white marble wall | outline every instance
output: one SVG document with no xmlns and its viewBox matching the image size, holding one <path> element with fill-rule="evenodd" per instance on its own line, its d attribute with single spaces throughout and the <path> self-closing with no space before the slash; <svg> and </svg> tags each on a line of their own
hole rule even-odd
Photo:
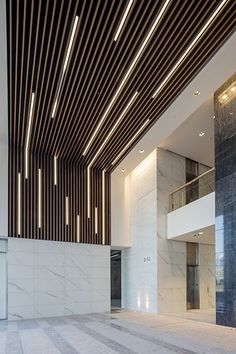
<svg viewBox="0 0 236 354">
<path fill-rule="evenodd" d="M 200 295 L 200 309 L 215 309 L 215 281 L 216 283 L 215 276 L 215 245 L 199 244 L 199 273 Z"/>
<path fill-rule="evenodd" d="M 130 218 L 129 216 L 131 238 L 132 242 L 132 247 L 122 251 L 122 307 L 132 310 L 155 313 L 157 312 L 157 262 L 156 255 L 157 249 L 156 226 L 156 151 L 154 151 L 128 176 L 126 182 L 129 186 Z"/>
<path fill-rule="evenodd" d="M 85 313 L 110 311 L 110 246 L 104 246 L 46 241 L 9 238 L 8 241 L 8 319 L 15 319 L 45 317 Z"/>
<path fill-rule="evenodd" d="M 185 183 L 185 158 L 181 156 L 165 150 L 157 149 L 157 270 L 158 298 L 157 303 L 158 309 L 158 313 L 181 312 L 186 310 L 186 243 L 183 242 L 167 240 L 167 215 L 169 211 L 169 194 L 174 190 Z"/>
</svg>

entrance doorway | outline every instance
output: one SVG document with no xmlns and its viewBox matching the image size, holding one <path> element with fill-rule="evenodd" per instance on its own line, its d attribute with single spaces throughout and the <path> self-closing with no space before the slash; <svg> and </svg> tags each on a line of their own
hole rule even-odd
<svg viewBox="0 0 236 354">
<path fill-rule="evenodd" d="M 194 309 L 198 309 L 200 308 L 199 297 L 199 248 L 197 243 L 191 243 L 187 242 L 186 244 L 187 248 L 187 310 Z"/>
<path fill-rule="evenodd" d="M 122 308 L 121 307 L 121 251 L 117 251 L 113 250 L 111 252 L 111 307 L 113 310 Z"/>
<path fill-rule="evenodd" d="M 7 254 L 7 241 L 2 239 L 0 239 L 0 320 L 7 319 L 7 262 L 6 258 Z"/>
</svg>

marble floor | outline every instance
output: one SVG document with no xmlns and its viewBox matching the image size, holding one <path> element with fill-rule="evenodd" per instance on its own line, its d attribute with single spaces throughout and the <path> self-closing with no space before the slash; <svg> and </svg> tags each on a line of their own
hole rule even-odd
<svg viewBox="0 0 236 354">
<path fill-rule="evenodd" d="M 203 310 L 189 310 L 187 311 L 174 314 L 166 314 L 172 317 L 177 317 L 191 320 L 195 321 L 204 322 L 215 324 L 216 322 L 216 320 L 215 309 L 207 309 Z"/>
<path fill-rule="evenodd" d="M 49 354 L 64 353 L 69 354 L 82 353 L 86 354 L 113 353 L 131 354 L 138 353 L 143 353 L 147 354 L 154 353 L 167 354 L 180 353 L 184 354 L 207 353 L 217 354 L 222 353 L 236 353 L 236 333 L 233 329 L 181 318 L 161 315 L 156 316 L 152 315 L 125 311 L 120 313 L 83 315 L 16 321 L 0 321 L 0 353 L 10 353 L 18 354 L 22 353 L 31 354 Z"/>
</svg>

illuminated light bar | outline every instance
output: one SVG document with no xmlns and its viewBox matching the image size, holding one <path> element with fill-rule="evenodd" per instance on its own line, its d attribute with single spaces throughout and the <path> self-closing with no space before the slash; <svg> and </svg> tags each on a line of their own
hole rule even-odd
<svg viewBox="0 0 236 354">
<path fill-rule="evenodd" d="M 79 17 L 77 16 L 76 15 L 75 19 L 71 35 L 69 43 L 67 50 L 66 56 L 63 68 L 63 70 L 60 82 L 58 89 L 58 90 L 54 104 L 52 114 L 52 116 L 50 117 L 54 118 L 57 106 L 59 94 L 61 89 L 62 83 L 64 76 L 68 63 L 71 52 L 73 42 L 75 35 L 78 22 Z"/>
<path fill-rule="evenodd" d="M 224 91 L 223 91 L 221 95 L 219 95 L 218 99 L 221 105 L 224 105 L 231 102 L 234 98 L 236 95 L 236 82 L 234 82 Z"/>
<path fill-rule="evenodd" d="M 56 187 L 57 183 L 57 156 L 54 156 L 54 184 Z"/>
<path fill-rule="evenodd" d="M 89 165 L 90 166 L 92 165 L 103 148 L 118 125 L 128 110 L 138 94 L 137 90 L 134 95 L 132 97 L 118 119 L 117 120 L 115 124 L 112 128 L 111 130 L 102 144 L 93 158 Z"/>
<path fill-rule="evenodd" d="M 87 217 L 90 218 L 90 166 L 88 166 L 87 169 Z"/>
<path fill-rule="evenodd" d="M 80 242 L 80 217 L 81 216 L 77 215 L 77 242 Z"/>
<path fill-rule="evenodd" d="M 65 217 L 66 225 L 69 225 L 69 200 L 67 195 L 66 198 L 66 210 Z"/>
<path fill-rule="evenodd" d="M 99 208 L 95 207 L 95 233 L 97 236 L 98 232 L 98 209 Z"/>
<path fill-rule="evenodd" d="M 123 87 L 132 71 L 141 55 L 151 36 L 155 30 L 163 15 L 167 7 L 171 1 L 172 0 L 166 0 L 157 17 L 155 20 L 153 25 L 142 44 L 135 57 L 130 66 L 123 79 L 116 92 L 106 110 L 104 114 L 98 124 L 87 145 L 86 146 L 84 152 L 83 150 L 83 154 L 84 156 L 87 152 L 94 139 L 102 124 L 109 112 L 111 108 Z"/>
<path fill-rule="evenodd" d="M 33 109 L 34 105 L 35 95 L 33 92 L 31 98 L 30 110 L 28 126 L 26 138 L 25 153 L 25 177 L 27 180 L 28 176 L 28 153 L 30 137 L 32 123 Z"/>
<path fill-rule="evenodd" d="M 223 7 L 229 0 L 223 0 L 214 12 L 210 18 L 202 28 L 191 44 L 189 46 L 181 57 L 171 70 L 163 81 L 160 85 L 155 92 L 152 97 L 155 98 L 158 93 L 160 92 L 163 87 L 171 77 L 175 71 L 183 61 L 188 54 L 194 46 L 205 31 L 211 23 L 219 13 Z"/>
<path fill-rule="evenodd" d="M 102 173 L 102 244 L 105 245 L 105 208 L 106 204 L 105 199 L 105 174 L 106 170 L 103 170 Z"/>
<path fill-rule="evenodd" d="M 145 121 L 145 122 L 133 137 L 129 142 L 119 154 L 116 158 L 112 163 L 113 166 L 119 159 L 122 155 L 128 148 L 138 136 L 145 127 L 149 122 L 149 119 Z"/>
<path fill-rule="evenodd" d="M 38 227 L 41 228 L 42 226 L 42 187 L 41 183 L 42 183 L 41 173 L 41 169 L 39 169 L 38 172 Z"/>
<path fill-rule="evenodd" d="M 17 228 L 17 233 L 19 237 L 21 233 L 21 175 L 22 174 L 18 173 L 18 211 L 17 209 L 18 213 Z"/>
<path fill-rule="evenodd" d="M 128 15 L 128 14 L 133 2 L 133 0 L 130 0 L 127 7 L 126 8 L 124 15 L 122 18 L 122 19 L 118 28 L 116 34 L 114 38 L 114 41 L 117 41 L 118 38 L 122 28 Z"/>
</svg>

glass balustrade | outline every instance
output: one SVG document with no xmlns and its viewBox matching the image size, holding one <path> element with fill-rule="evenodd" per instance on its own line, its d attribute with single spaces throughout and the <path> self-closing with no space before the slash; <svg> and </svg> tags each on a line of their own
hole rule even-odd
<svg viewBox="0 0 236 354">
<path fill-rule="evenodd" d="M 170 212 L 175 210 L 194 201 L 215 191 L 215 169 L 213 168 L 182 186 L 173 192 L 169 196 L 169 210 Z"/>
</svg>

